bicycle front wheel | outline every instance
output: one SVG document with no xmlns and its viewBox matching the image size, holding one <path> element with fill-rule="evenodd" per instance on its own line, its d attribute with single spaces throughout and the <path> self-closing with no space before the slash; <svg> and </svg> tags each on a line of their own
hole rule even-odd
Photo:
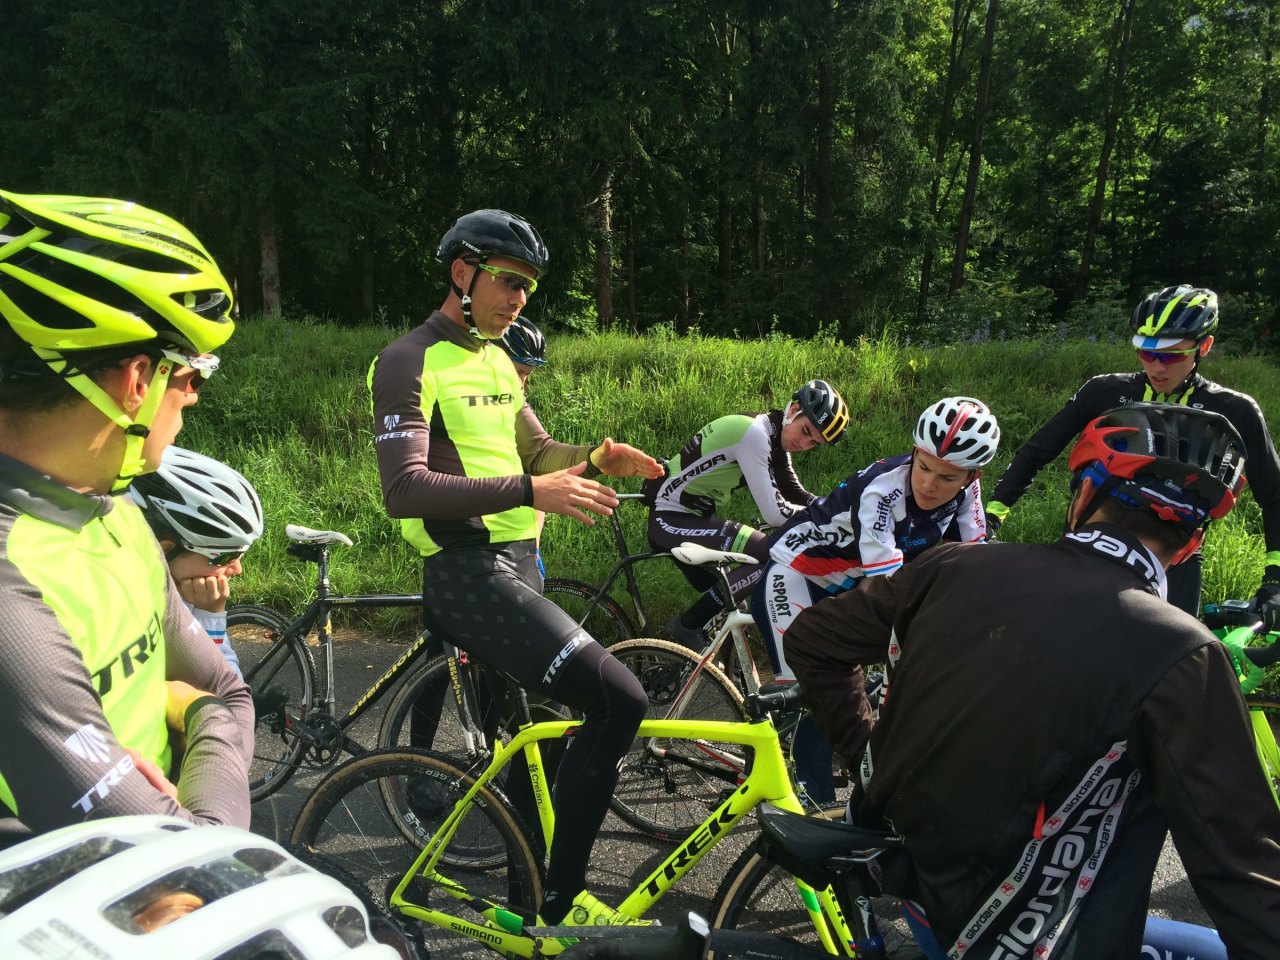
<svg viewBox="0 0 1280 960">
<path fill-rule="evenodd" d="M 669 841 L 683 840 L 745 777 L 747 759 L 742 746 L 698 739 L 638 738 L 624 759 L 612 807 L 624 821 L 650 836 Z M 609 650 L 641 681 L 649 700 L 648 718 L 741 722 L 745 719 L 742 693 L 712 663 L 699 667 L 699 655 L 679 644 L 653 639 L 637 639 L 617 644 Z"/>
<path fill-rule="evenodd" d="M 391 893 L 475 779 L 445 757 L 423 751 L 379 750 L 354 758 L 331 772 L 305 801 L 290 837 L 290 843 L 335 863 L 378 903 L 387 904 Z M 476 922 L 484 908 L 495 905 L 532 919 L 542 899 L 543 867 L 529 840 L 529 833 L 504 797 L 490 786 L 479 791 L 446 848 L 435 878 L 415 877 L 404 895 L 408 901 Z M 423 939 L 431 957 L 455 956 L 459 942 L 455 933 L 423 925 Z M 476 850 L 504 850 L 500 857 L 474 856 Z"/>
<path fill-rule="evenodd" d="M 227 612 L 227 636 L 239 659 L 244 676 L 253 693 L 255 706 L 255 746 L 250 771 L 250 799 L 255 802 L 270 795 L 286 782 L 297 767 L 304 745 L 295 732 L 307 712 L 312 699 L 315 681 L 314 665 L 310 652 L 301 638 L 285 635 L 289 622 L 285 616 L 268 607 L 257 605 L 231 606 Z"/>
<path fill-rule="evenodd" d="M 592 638 L 606 647 L 635 636 L 635 630 L 630 618 L 618 603 L 607 594 L 592 604 L 598 588 L 577 580 L 561 578 L 549 578 L 544 581 L 544 595 L 554 602 L 585 629 Z"/>
</svg>

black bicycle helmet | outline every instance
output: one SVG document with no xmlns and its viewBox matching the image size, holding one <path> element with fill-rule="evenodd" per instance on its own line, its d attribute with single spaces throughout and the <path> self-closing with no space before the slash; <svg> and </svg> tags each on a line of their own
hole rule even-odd
<svg viewBox="0 0 1280 960">
<path fill-rule="evenodd" d="M 1189 339 L 1199 342 L 1210 335 L 1217 326 L 1219 316 L 1217 295 L 1212 290 L 1184 285 L 1166 287 L 1149 294 L 1135 308 L 1131 321 L 1134 346 L 1143 349 L 1156 350 L 1173 346 L 1177 342 Z"/>
<path fill-rule="evenodd" d="M 545 337 L 537 326 L 529 319 L 519 316 L 508 328 L 499 342 L 514 363 L 537 367 L 547 363 Z"/>
<path fill-rule="evenodd" d="M 1162 519 L 1195 529 L 1224 516 L 1231 511 L 1244 484 L 1245 446 L 1237 431 L 1225 417 L 1208 411 L 1167 404 L 1135 404 L 1113 409 L 1089 423 L 1068 457 L 1076 486 L 1086 475 L 1093 480 L 1100 494 L 1109 494 L 1127 508 L 1151 510 Z"/>
<path fill-rule="evenodd" d="M 836 443 L 844 433 L 849 423 L 849 411 L 840 394 L 827 381 L 814 379 L 810 381 L 794 393 L 792 399 L 799 404 L 801 412 L 807 417 L 828 443 Z"/>
<path fill-rule="evenodd" d="M 443 236 L 437 250 L 436 258 L 447 265 L 460 256 L 473 256 L 483 262 L 494 256 L 505 256 L 528 264 L 537 270 L 539 278 L 545 276 L 549 263 L 549 253 L 538 232 L 529 222 L 516 215 L 498 209 L 482 209 L 463 215 Z"/>
</svg>

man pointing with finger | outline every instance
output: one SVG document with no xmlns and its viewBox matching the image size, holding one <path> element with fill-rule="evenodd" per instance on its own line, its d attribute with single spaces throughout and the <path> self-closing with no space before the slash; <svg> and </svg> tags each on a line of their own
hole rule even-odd
<svg viewBox="0 0 1280 960">
<path fill-rule="evenodd" d="M 560 763 L 558 780 L 574 788 L 556 792 L 556 821 L 576 828 L 558 831 L 552 846 L 541 922 L 557 925 L 574 910 L 574 922 L 609 922 L 612 911 L 584 892 L 589 851 L 617 781 L 617 762 L 627 750 L 648 705 L 637 679 L 552 602 L 542 597 L 535 545 L 535 510 L 563 514 L 589 524 L 611 514 L 618 501 L 611 488 L 594 480 L 598 475 L 656 477 L 661 471 L 657 461 L 640 450 L 608 438 L 594 448 L 553 441 L 526 402 L 513 363 L 497 342 L 516 319 L 546 270 L 549 256 L 538 232 L 523 218 L 498 210 L 479 210 L 460 217 L 442 239 L 436 255 L 448 270 L 449 292 L 443 305 L 421 325 L 384 348 L 369 370 L 377 454 L 385 507 L 424 558 L 424 622 L 428 629 L 519 680 L 522 685 L 582 711 L 584 719 Z"/>
</svg>

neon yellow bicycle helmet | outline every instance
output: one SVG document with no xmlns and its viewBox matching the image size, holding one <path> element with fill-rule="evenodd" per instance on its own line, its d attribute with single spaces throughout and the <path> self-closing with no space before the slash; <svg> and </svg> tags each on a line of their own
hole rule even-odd
<svg viewBox="0 0 1280 960">
<path fill-rule="evenodd" d="M 160 345 L 198 354 L 212 352 L 226 342 L 235 327 L 229 314 L 232 301 L 230 286 L 201 242 L 177 221 L 157 212 L 127 201 L 69 196 L 23 195 L 0 190 L 0 314 L 22 339 L 40 351 L 70 352 L 160 341 Z"/>
<path fill-rule="evenodd" d="M 30 353 L 6 349 L 0 356 L 0 377 L 58 375 L 126 433 L 125 455 L 113 493 L 121 490 L 146 467 L 143 445 L 175 365 L 186 363 L 212 373 L 217 359 L 206 355 L 226 342 L 233 332 L 231 287 L 197 237 L 172 218 L 129 201 L 72 196 L 19 194 L 0 190 L 0 315 L 19 339 L 30 347 Z M 141 409 L 131 417 L 87 373 L 113 348 L 125 353 L 134 348 L 158 357 L 150 389 Z"/>
</svg>

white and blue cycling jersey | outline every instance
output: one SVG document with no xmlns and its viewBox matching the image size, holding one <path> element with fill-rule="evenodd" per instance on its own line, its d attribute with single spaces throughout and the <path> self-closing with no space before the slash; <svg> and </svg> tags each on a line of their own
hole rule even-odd
<svg viewBox="0 0 1280 960">
<path fill-rule="evenodd" d="M 769 537 L 769 558 L 805 576 L 810 581 L 832 593 L 851 588 L 860 578 L 892 573 L 915 556 L 944 539 L 965 542 L 983 541 L 987 535 L 979 480 L 975 478 L 947 503 L 929 511 L 916 506 L 911 489 L 911 453 L 877 461 L 847 479 L 828 495 L 818 499 Z"/>
</svg>

